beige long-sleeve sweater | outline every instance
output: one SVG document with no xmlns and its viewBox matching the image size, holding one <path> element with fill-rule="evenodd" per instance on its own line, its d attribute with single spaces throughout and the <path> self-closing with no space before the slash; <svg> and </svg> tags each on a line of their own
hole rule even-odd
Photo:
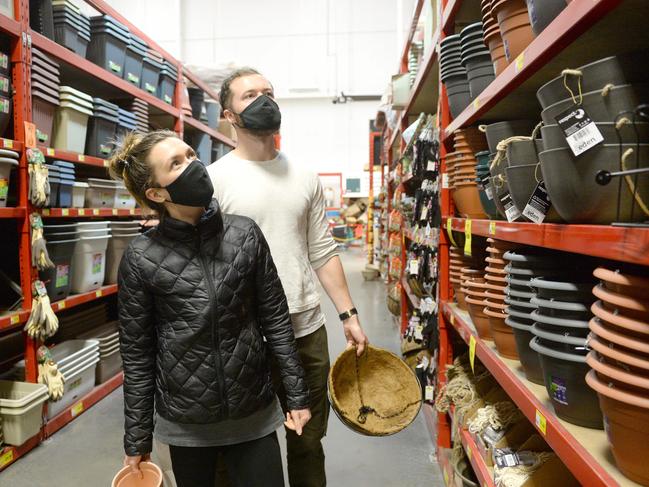
<svg viewBox="0 0 649 487">
<path fill-rule="evenodd" d="M 258 162 L 243 160 L 230 153 L 207 168 L 215 189 L 215 196 L 224 212 L 249 217 L 257 223 L 266 237 L 283 286 L 286 294 L 291 314 L 297 314 L 319 307 L 319 296 L 314 271 L 338 254 L 337 245 L 332 237 L 327 224 L 322 186 L 317 175 L 291 162 L 281 153 L 271 161 Z M 306 330 L 295 329 L 296 336 L 302 336 Z"/>
</svg>

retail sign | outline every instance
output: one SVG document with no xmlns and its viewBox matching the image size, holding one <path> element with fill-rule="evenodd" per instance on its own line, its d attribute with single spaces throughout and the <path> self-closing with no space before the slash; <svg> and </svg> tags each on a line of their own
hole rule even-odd
<svg viewBox="0 0 649 487">
<path fill-rule="evenodd" d="M 496 223 L 497 222 L 491 221 L 489 225 L 489 234 L 492 235 L 496 235 Z"/>
<path fill-rule="evenodd" d="M 581 105 L 575 105 L 563 112 L 556 117 L 558 124 L 563 131 L 567 142 L 575 156 L 578 156 L 601 143 L 605 140 L 596 125 Z"/>
<path fill-rule="evenodd" d="M 12 315 L 10 319 L 10 323 L 11 325 L 15 325 L 19 323 L 20 321 L 20 316 L 18 315 Z"/>
<path fill-rule="evenodd" d="M 83 412 L 84 410 L 84 406 L 83 401 L 80 401 L 71 408 L 71 414 L 73 418 L 77 416 Z"/>
<path fill-rule="evenodd" d="M 469 356 L 471 368 L 474 373 L 475 373 L 475 368 L 474 366 L 475 362 L 476 340 L 474 335 L 471 335 L 469 345 Z"/>
<path fill-rule="evenodd" d="M 520 54 L 519 54 L 515 60 L 515 70 L 516 74 L 520 73 L 523 70 L 525 62 L 525 53 L 524 51 Z"/>
<path fill-rule="evenodd" d="M 452 232 L 452 218 L 448 218 L 447 221 L 447 232 L 450 240 L 453 246 L 457 248 L 458 246 L 454 239 Z"/>
<path fill-rule="evenodd" d="M 465 224 L 465 239 L 464 254 L 468 256 L 472 255 L 471 251 L 472 245 L 472 235 L 471 231 L 472 223 L 470 219 L 466 219 Z"/>
<path fill-rule="evenodd" d="M 14 449 L 10 448 L 7 452 L 1 455 L 0 456 L 0 468 L 2 468 L 8 465 L 14 461 Z"/>
<path fill-rule="evenodd" d="M 535 424 L 541 433 L 545 436 L 547 432 L 547 421 L 544 415 L 538 410 L 536 410 L 535 419 Z"/>
</svg>

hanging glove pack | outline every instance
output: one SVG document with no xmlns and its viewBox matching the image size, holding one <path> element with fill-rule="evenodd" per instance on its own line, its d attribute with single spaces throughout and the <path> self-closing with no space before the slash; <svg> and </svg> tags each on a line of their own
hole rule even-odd
<svg viewBox="0 0 649 487">
<path fill-rule="evenodd" d="M 58 331 L 59 323 L 58 318 L 52 309 L 49 297 L 46 290 L 45 286 L 42 281 L 38 280 L 34 282 L 34 295 L 32 303 L 31 313 L 24 330 L 26 331 L 29 337 L 35 340 L 43 341 L 52 336 Z"/>
<path fill-rule="evenodd" d="M 38 382 L 47 386 L 49 396 L 52 401 L 57 401 L 61 399 L 65 391 L 64 385 L 65 381 L 64 377 L 58 369 L 58 365 L 53 360 L 49 349 L 45 346 L 40 346 L 37 352 L 38 366 L 39 371 Z"/>
<path fill-rule="evenodd" d="M 27 153 L 29 180 L 29 200 L 34 207 L 41 208 L 50 205 L 50 186 L 48 174 L 48 169 L 45 163 L 45 156 L 39 149 L 29 148 Z"/>
</svg>

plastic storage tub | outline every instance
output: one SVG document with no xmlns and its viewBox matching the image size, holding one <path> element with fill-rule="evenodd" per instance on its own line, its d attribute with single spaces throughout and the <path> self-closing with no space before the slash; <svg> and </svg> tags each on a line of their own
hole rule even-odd
<svg viewBox="0 0 649 487">
<path fill-rule="evenodd" d="M 92 114 L 91 111 L 83 108 L 78 105 L 62 102 L 56 114 L 54 145 L 55 148 L 80 153 L 84 152 L 87 131 L 88 119 Z"/>
<path fill-rule="evenodd" d="M 111 143 L 115 137 L 117 129 L 117 118 L 95 112 L 94 116 L 90 118 L 87 136 L 85 153 L 92 156 L 103 158 L 109 157 L 112 152 L 113 148 Z"/>
<path fill-rule="evenodd" d="M 48 239 L 47 248 L 50 258 L 54 264 L 54 268 L 43 271 L 39 274 L 41 280 L 45 283 L 49 298 L 52 302 L 64 299 L 69 296 L 71 284 L 72 264 L 73 256 L 78 239 L 74 238 L 69 240 L 55 241 Z"/>
<path fill-rule="evenodd" d="M 48 407 L 47 418 L 51 419 L 64 411 L 75 402 L 94 389 L 96 364 L 99 362 L 99 357 L 97 356 L 81 364 L 66 375 L 65 390 L 62 400 L 56 402 L 48 401 Z"/>
<path fill-rule="evenodd" d="M 46 385 L 2 380 L 0 384 L 0 416 L 2 420 L 2 426 L 5 443 L 15 446 L 20 446 L 28 440 L 39 433 L 42 425 L 42 405 L 49 398 Z"/>
<path fill-rule="evenodd" d="M 115 199 L 116 195 L 115 186 L 108 181 L 88 179 L 88 184 L 89 186 L 86 192 L 86 204 L 91 208 L 115 208 Z"/>
<path fill-rule="evenodd" d="M 74 176 L 72 176 L 61 174 L 60 178 L 60 182 L 58 195 L 57 200 L 57 207 L 62 208 L 68 208 L 72 207 L 73 190 L 73 186 L 75 181 Z"/>
<path fill-rule="evenodd" d="M 0 136 L 4 136 L 6 133 L 12 118 L 12 104 L 11 99 L 6 97 L 0 96 Z"/>
<path fill-rule="evenodd" d="M 73 199 L 72 208 L 85 208 L 85 204 L 86 192 L 89 186 L 88 183 L 76 181 L 73 186 Z"/>
<path fill-rule="evenodd" d="M 100 288 L 104 282 L 106 267 L 106 252 L 110 236 L 94 237 L 80 239 L 76 246 L 73 260 L 72 291 L 75 293 L 85 293 Z"/>
<path fill-rule="evenodd" d="M 94 63 L 100 66 L 119 77 L 123 76 L 125 57 L 126 59 L 126 49 L 129 43 L 129 39 L 120 31 L 108 24 L 101 26 L 92 25 L 92 34 L 90 44 L 88 48 L 87 58 Z"/>
<path fill-rule="evenodd" d="M 12 169 L 18 166 L 18 161 L 15 159 L 4 157 L 0 157 L 0 207 L 6 207 L 7 203 L 9 188 L 10 178 Z"/>
<path fill-rule="evenodd" d="M 37 142 L 49 148 L 52 143 L 52 137 L 55 114 L 60 103 L 52 98 L 45 96 L 38 91 L 34 90 L 32 94 L 32 102 L 33 120 L 37 128 Z"/>
<path fill-rule="evenodd" d="M 107 264 L 105 284 L 116 284 L 117 282 L 119 266 L 125 250 L 133 239 L 140 235 L 139 233 L 132 233 L 127 235 L 114 235 L 108 244 L 106 260 Z"/>
<path fill-rule="evenodd" d="M 97 365 L 95 377 L 95 383 L 98 385 L 103 383 L 114 377 L 117 373 L 121 371 L 123 367 L 122 363 L 122 359 L 119 348 L 108 354 L 102 354 L 99 362 Z"/>
<path fill-rule="evenodd" d="M 139 87 L 141 82 L 144 57 L 145 57 L 147 50 L 147 45 L 143 40 L 133 34 L 129 34 L 129 43 L 126 52 L 124 72 L 123 78 L 130 83 Z"/>
<path fill-rule="evenodd" d="M 213 100 L 206 100 L 205 104 L 207 116 L 207 124 L 210 128 L 217 129 L 219 124 L 220 117 L 221 111 L 221 107 L 219 103 Z"/>
<path fill-rule="evenodd" d="M 169 104 L 173 103 L 175 89 L 178 77 L 177 68 L 165 60 L 159 77 L 159 84 L 157 92 L 157 96 L 165 102 Z"/>
<path fill-rule="evenodd" d="M 162 69 L 162 64 L 147 52 L 143 61 L 142 78 L 140 88 L 153 95 L 156 95 L 158 86 L 160 73 Z"/>
</svg>

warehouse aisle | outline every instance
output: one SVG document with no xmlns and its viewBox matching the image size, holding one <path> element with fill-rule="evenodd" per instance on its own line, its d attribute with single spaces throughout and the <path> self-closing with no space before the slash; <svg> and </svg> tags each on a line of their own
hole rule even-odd
<svg viewBox="0 0 649 487">
<path fill-rule="evenodd" d="M 106 486 L 121 464 L 123 427 L 122 392 L 120 388 L 0 475 L 0 485 L 16 487 L 43 487 L 47 485 L 66 487 Z M 435 450 L 422 415 L 418 417 L 415 423 L 398 435 L 385 438 L 367 438 L 349 430 L 331 413 L 329 431 L 325 443 L 327 458 L 328 484 L 333 487 L 418 487 L 444 485 L 441 474 L 436 464 L 430 461 Z M 359 249 L 348 249 L 342 256 L 354 299 L 370 341 L 376 345 L 398 352 L 399 346 L 398 333 L 385 306 L 385 285 L 379 281 L 364 283 L 360 270 L 364 267 L 365 257 Z M 343 350 L 345 342 L 335 310 L 326 296 L 323 296 L 323 308 L 328 318 L 328 328 L 332 361 Z"/>
</svg>

